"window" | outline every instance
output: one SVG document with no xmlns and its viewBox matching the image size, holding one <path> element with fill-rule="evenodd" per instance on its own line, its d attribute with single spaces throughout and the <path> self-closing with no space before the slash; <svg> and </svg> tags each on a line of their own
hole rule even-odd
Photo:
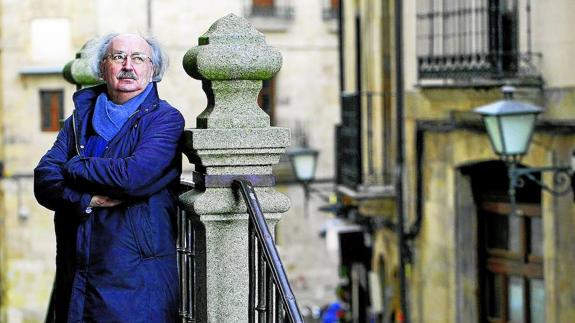
<svg viewBox="0 0 575 323">
<path fill-rule="evenodd" d="M 63 113 L 63 90 L 40 90 L 40 106 L 41 128 L 42 131 L 60 131 L 60 120 L 62 120 L 64 116 Z"/>
<path fill-rule="evenodd" d="M 336 19 L 338 18 L 339 6 L 340 0 L 323 0 L 323 19 L 326 20 L 332 19 Z"/>
<path fill-rule="evenodd" d="M 270 124 L 275 126 L 275 82 L 274 78 L 269 80 L 263 80 L 262 88 L 258 96 L 257 101 L 259 106 L 269 115 L 270 119 Z"/>
<path fill-rule="evenodd" d="M 480 216 L 485 218 L 483 237 L 483 264 L 485 273 L 483 285 L 485 314 L 488 322 L 543 322 L 545 301 L 542 259 L 542 229 L 541 210 L 539 205 L 523 203 L 521 207 L 522 215 L 509 215 L 508 203 L 484 202 L 480 207 Z"/>
<path fill-rule="evenodd" d="M 516 1 L 510 0 L 488 0 L 476 1 L 444 0 L 417 0 L 417 50 L 419 79 L 467 78 L 472 77 L 495 78 L 516 77 L 520 71 L 520 59 L 524 60 L 527 65 L 531 63 L 531 47 L 523 50 L 527 53 L 522 55 L 519 48 L 519 9 Z M 520 36 L 525 38 L 524 42 L 525 46 L 530 46 L 530 34 Z M 523 15 L 529 23 L 529 7 Z"/>
<path fill-rule="evenodd" d="M 258 9 L 269 10 L 273 10 L 274 4 L 274 0 L 252 0 L 253 6 L 254 8 Z"/>
<path fill-rule="evenodd" d="M 281 18 L 291 20 L 294 13 L 293 0 L 249 0 L 249 4 L 247 8 L 247 16 L 254 17 L 270 17 Z"/>
</svg>

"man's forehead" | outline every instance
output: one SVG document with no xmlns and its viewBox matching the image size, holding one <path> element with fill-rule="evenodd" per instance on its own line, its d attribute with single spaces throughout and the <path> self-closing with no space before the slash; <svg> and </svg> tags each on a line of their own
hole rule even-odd
<svg viewBox="0 0 575 323">
<path fill-rule="evenodd" d="M 130 52 L 135 52 L 148 53 L 152 50 L 149 45 L 141 36 L 133 34 L 122 34 L 113 38 L 110 47 L 111 50 L 115 51 Z"/>
</svg>

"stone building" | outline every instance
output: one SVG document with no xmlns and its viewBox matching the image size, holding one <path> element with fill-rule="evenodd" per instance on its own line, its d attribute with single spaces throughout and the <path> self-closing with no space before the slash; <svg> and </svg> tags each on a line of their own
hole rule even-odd
<svg viewBox="0 0 575 323">
<path fill-rule="evenodd" d="M 273 125 L 288 126 L 300 125 L 305 131 L 310 145 L 320 149 L 318 176 L 329 177 L 333 172 L 333 146 L 325 143 L 333 141 L 333 127 L 338 118 L 337 80 L 337 38 L 335 21 L 329 6 L 318 1 L 288 0 L 279 1 L 219 0 L 204 2 L 178 0 L 162 1 L 145 0 L 127 1 L 48 1 L 27 0 L 23 1 L 1 1 L 0 9 L 0 159 L 3 170 L 0 191 L 0 322 L 39 322 L 44 319 L 54 274 L 55 242 L 51 212 L 39 206 L 33 198 L 32 171 L 39 159 L 54 142 L 61 119 L 71 115 L 73 106 L 71 98 L 76 86 L 66 82 L 61 75 L 62 69 L 88 39 L 114 31 L 150 33 L 157 37 L 167 50 L 171 65 L 159 86 L 160 95 L 181 110 L 186 120 L 186 127 L 194 127 L 196 117 L 207 105 L 200 83 L 188 77 L 181 66 L 182 58 L 186 51 L 197 44 L 197 40 L 215 20 L 231 12 L 248 18 L 256 28 L 265 33 L 267 43 L 279 49 L 283 56 L 282 71 L 271 81 L 265 83 L 259 98 L 260 104 L 270 115 Z M 317 243 L 317 238 L 305 238 L 296 228 L 302 226 L 295 220 L 280 226 L 282 250 L 287 255 L 286 268 L 310 285 L 307 270 L 323 265 L 315 263 L 316 254 L 322 255 L 321 246 L 306 260 L 299 260 L 300 251 L 309 246 L 310 239 Z M 324 302 L 332 297 L 331 286 L 319 293 L 301 288 L 305 306 Z M 297 198 L 300 193 L 296 186 L 280 188 L 296 197 L 286 218 L 301 218 L 301 208 Z M 331 277 L 335 278 L 335 269 L 331 268 Z M 312 229 L 307 236 L 317 234 Z M 299 251 L 290 252 L 292 246 Z"/>
<path fill-rule="evenodd" d="M 575 320 L 573 297 L 575 286 L 570 276 L 575 269 L 573 226 L 575 207 L 572 193 L 555 197 L 527 178 L 516 194 L 518 211 L 513 215 L 506 166 L 493 151 L 484 127 L 474 109 L 502 99 L 501 86 L 515 86 L 515 99 L 543 107 L 529 152 L 519 161 L 525 167 L 537 167 L 570 165 L 575 147 L 575 71 L 569 59 L 575 54 L 575 37 L 572 32 L 575 2 L 564 0 L 543 3 L 529 0 L 441 1 L 402 1 L 398 12 L 397 1 L 343 1 L 342 6 L 342 31 L 340 35 L 342 59 L 342 123 L 337 127 L 337 178 L 340 207 L 339 215 L 363 226 L 363 230 L 341 237 L 340 241 L 354 247 L 342 260 L 343 271 L 349 282 L 353 322 L 365 322 L 371 315 L 379 322 L 569 322 Z M 549 173 L 537 173 L 535 179 L 552 188 L 559 188 Z"/>
</svg>

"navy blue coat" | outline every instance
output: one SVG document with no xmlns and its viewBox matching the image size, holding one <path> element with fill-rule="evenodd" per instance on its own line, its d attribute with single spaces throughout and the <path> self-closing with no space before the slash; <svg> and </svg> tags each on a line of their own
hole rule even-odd
<svg viewBox="0 0 575 323">
<path fill-rule="evenodd" d="M 185 122 L 178 110 L 159 98 L 155 87 L 138 109 L 109 143 L 101 157 L 85 157 L 84 150 L 90 129 L 94 104 L 97 96 L 106 89 L 105 85 L 81 90 L 74 94 L 75 109 L 72 116 L 66 120 L 53 146 L 42 158 L 34 171 L 34 192 L 39 203 L 55 212 L 54 218 L 57 244 L 55 288 L 53 292 L 56 322 L 174 322 L 177 318 L 179 289 L 176 256 L 177 223 L 176 218 L 177 188 L 181 171 L 181 151 L 179 146 Z M 110 208 L 88 208 L 91 195 L 104 195 L 124 201 L 121 205 Z"/>
</svg>

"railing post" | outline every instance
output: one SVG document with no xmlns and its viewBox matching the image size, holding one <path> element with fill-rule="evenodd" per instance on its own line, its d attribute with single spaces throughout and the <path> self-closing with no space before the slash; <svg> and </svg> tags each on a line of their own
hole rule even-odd
<svg viewBox="0 0 575 323">
<path fill-rule="evenodd" d="M 75 59 L 69 62 L 65 65 L 63 69 L 62 74 L 65 80 L 72 84 L 76 85 L 76 89 L 78 90 L 85 86 L 89 86 L 98 84 L 104 82 L 98 76 L 94 75 L 90 68 L 88 60 L 85 56 L 84 51 L 86 47 L 90 41 L 87 41 L 82 47 L 75 55 Z"/>
<path fill-rule="evenodd" d="M 280 219 L 281 214 L 289 209 L 289 201 L 287 197 L 273 189 L 272 165 L 278 162 L 289 143 L 289 130 L 285 128 L 270 127 L 269 116 L 257 106 L 256 98 L 262 86 L 262 80 L 269 79 L 281 68 L 281 54 L 275 49 L 266 45 L 263 35 L 254 28 L 243 18 L 230 14 L 216 21 L 199 40 L 199 45 L 190 49 L 184 57 L 183 64 L 187 74 L 202 81 L 202 86 L 208 98 L 208 106 L 197 118 L 197 128 L 185 130 L 185 154 L 195 166 L 194 180 L 197 188 L 180 195 L 180 201 L 187 214 L 196 223 L 202 226 L 202 243 L 205 250 L 197 250 L 198 273 L 196 279 L 197 311 L 195 315 L 197 322 L 248 322 L 248 296 L 249 286 L 248 257 L 248 216 L 246 207 L 239 193 L 231 188 L 232 180 L 239 178 L 248 179 L 255 187 L 270 228 Z"/>
</svg>

